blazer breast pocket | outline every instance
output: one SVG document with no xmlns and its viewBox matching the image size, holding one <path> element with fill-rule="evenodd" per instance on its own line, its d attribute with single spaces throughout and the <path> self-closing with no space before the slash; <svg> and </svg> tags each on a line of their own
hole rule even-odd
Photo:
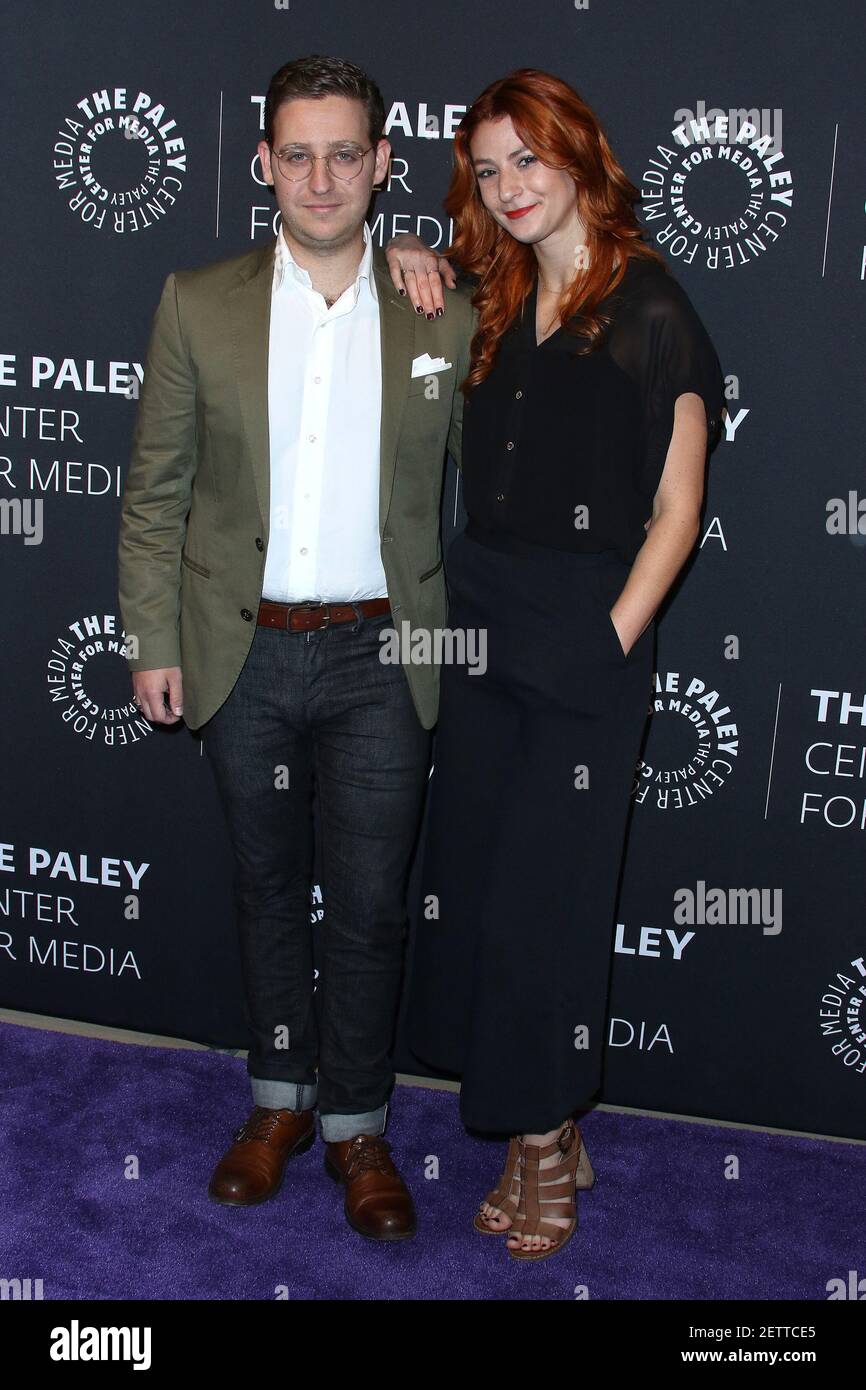
<svg viewBox="0 0 866 1390">
<path fill-rule="evenodd" d="M 454 368 L 449 368 L 438 372 L 426 374 L 419 377 L 410 378 L 408 393 L 408 397 L 425 396 L 429 401 L 434 401 L 445 395 L 450 395 L 453 389 L 453 380 Z"/>
</svg>

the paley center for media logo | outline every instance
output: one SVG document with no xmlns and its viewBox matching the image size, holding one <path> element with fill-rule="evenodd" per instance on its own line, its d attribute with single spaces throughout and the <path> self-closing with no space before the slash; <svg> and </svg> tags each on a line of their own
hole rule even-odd
<svg viewBox="0 0 866 1390">
<path fill-rule="evenodd" d="M 168 106 L 159 95 L 123 86 L 99 88 L 74 103 L 74 111 L 63 116 L 54 135 L 53 164 L 55 181 L 70 210 L 86 225 L 121 235 L 139 232 L 159 223 L 171 209 L 182 191 L 187 169 L 186 145 Z"/>
</svg>

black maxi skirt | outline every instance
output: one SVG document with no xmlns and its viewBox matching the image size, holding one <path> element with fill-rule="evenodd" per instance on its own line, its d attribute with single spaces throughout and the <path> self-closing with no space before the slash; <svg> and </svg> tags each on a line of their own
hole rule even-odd
<svg viewBox="0 0 866 1390">
<path fill-rule="evenodd" d="M 460 1114 L 466 1128 L 499 1134 L 548 1131 L 592 1099 L 600 1088 L 618 887 L 636 767 L 651 701 L 655 619 L 625 655 L 609 613 L 627 579 L 631 566 L 613 550 L 581 554 L 557 551 L 470 524 L 448 550 L 449 628 L 486 632 L 486 671 L 474 673 L 470 664 L 441 664 L 440 706 L 420 885 L 422 897 L 409 965 L 406 1023 L 408 1045 L 426 1064 L 461 1076 Z"/>
</svg>

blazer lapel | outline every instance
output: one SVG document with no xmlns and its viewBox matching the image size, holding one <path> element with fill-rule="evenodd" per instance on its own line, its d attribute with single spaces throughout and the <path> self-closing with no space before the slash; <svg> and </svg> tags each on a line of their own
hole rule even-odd
<svg viewBox="0 0 866 1390">
<path fill-rule="evenodd" d="M 261 515 L 270 530 L 270 469 L 268 383 L 268 356 L 273 265 L 276 242 L 275 236 L 264 244 L 257 262 L 253 260 L 251 274 L 228 292 L 229 311 L 232 331 L 232 347 L 243 423 L 251 460 Z"/>
<path fill-rule="evenodd" d="M 400 298 L 392 282 L 384 252 L 373 246 L 372 264 L 376 282 L 380 319 L 380 346 L 382 385 L 380 439 L 380 507 L 379 516 L 380 534 L 384 530 L 394 483 L 399 432 L 410 380 L 415 328 L 415 313 L 408 298 Z"/>
</svg>

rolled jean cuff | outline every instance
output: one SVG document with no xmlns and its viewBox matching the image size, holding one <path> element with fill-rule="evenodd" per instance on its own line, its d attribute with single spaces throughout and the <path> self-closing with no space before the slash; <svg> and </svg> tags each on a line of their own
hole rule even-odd
<svg viewBox="0 0 866 1390">
<path fill-rule="evenodd" d="M 315 1109 L 318 1089 L 316 1085 L 264 1078 L 250 1077 L 254 1103 L 265 1108 L 281 1109 L 296 1111 Z"/>
<path fill-rule="evenodd" d="M 359 1133 L 379 1136 L 384 1133 L 388 1107 L 386 1103 L 374 1111 L 355 1114 L 321 1114 L 320 1118 L 323 1138 L 325 1142 L 339 1142 L 355 1138 Z"/>
</svg>

